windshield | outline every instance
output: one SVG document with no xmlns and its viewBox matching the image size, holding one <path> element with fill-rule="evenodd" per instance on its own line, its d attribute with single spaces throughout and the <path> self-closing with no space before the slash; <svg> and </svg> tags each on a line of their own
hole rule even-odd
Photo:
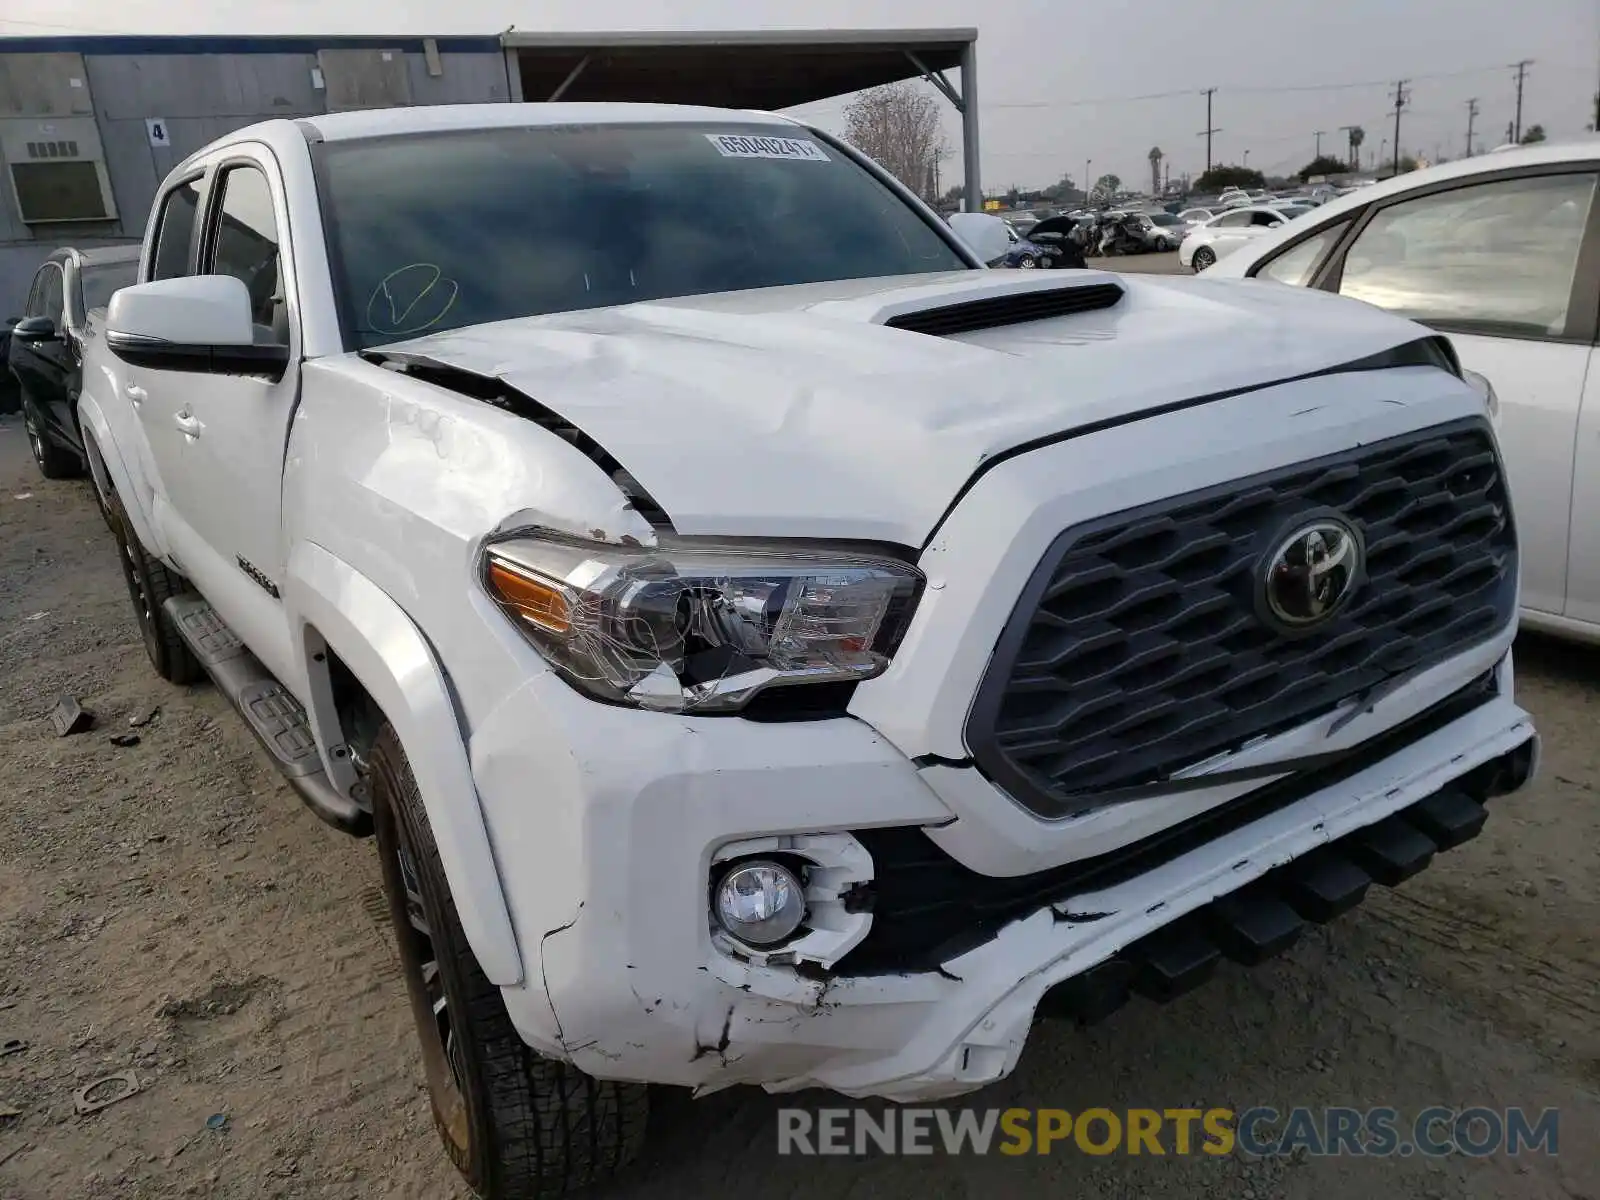
<svg viewBox="0 0 1600 1200">
<path fill-rule="evenodd" d="M 457 131 L 325 144 L 318 170 L 341 309 L 357 348 L 484 322 L 668 297 L 845 279 L 957 270 L 971 265 L 918 213 L 843 152 L 801 131 L 765 125 L 648 125 L 542 127 Z"/>
<path fill-rule="evenodd" d="M 82 294 L 83 312 L 106 307 L 115 291 L 136 283 L 138 260 L 81 266 L 78 273 Z"/>
</svg>

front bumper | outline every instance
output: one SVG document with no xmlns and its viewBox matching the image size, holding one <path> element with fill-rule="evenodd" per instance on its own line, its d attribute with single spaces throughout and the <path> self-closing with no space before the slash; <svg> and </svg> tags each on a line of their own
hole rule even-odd
<svg viewBox="0 0 1600 1200">
<path fill-rule="evenodd" d="M 1199 981 L 1221 952 L 1245 962 L 1282 948 L 1305 920 L 1325 920 L 1361 896 L 1367 882 L 1396 883 L 1440 848 L 1477 831 L 1476 805 L 1527 780 L 1538 745 L 1529 717 L 1512 702 L 1509 658 L 1496 669 L 1496 692 L 1482 704 L 1369 766 L 1111 885 L 1060 896 L 1011 921 L 980 944 L 920 972 L 869 974 L 744 963 L 716 948 L 707 923 L 707 883 L 716 849 L 731 841 L 817 832 L 950 824 L 952 817 L 927 775 L 949 767 L 917 766 L 861 721 L 848 719 L 789 726 L 688 718 L 596 707 L 548 676 L 532 680 L 476 731 L 472 762 L 529 974 L 526 983 L 503 991 L 512 1020 L 528 1043 L 593 1075 L 713 1089 L 741 1082 L 785 1092 L 818 1085 L 850 1095 L 921 1101 L 956 1095 L 1002 1078 L 1014 1068 L 1036 1012 L 1058 1010 L 1091 1019 L 1134 991 L 1161 999 Z"/>
</svg>

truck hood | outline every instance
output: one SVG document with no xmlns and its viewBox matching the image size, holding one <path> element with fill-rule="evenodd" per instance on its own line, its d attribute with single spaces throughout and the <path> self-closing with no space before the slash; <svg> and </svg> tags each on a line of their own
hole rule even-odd
<svg viewBox="0 0 1600 1200">
<path fill-rule="evenodd" d="M 1329 371 L 1427 337 L 1427 330 L 1364 305 L 1308 290 L 1188 278 L 1122 277 L 1094 271 L 1037 273 L 966 271 L 910 277 L 858 280 L 671 299 L 473 326 L 383 347 L 368 356 L 497 378 L 591 437 L 651 496 L 682 534 L 863 539 L 921 547 L 982 464 L 1010 451 L 1189 401 Z M 1125 293 L 1108 308 L 939 336 L 885 324 L 952 306 L 1116 283 Z"/>
</svg>

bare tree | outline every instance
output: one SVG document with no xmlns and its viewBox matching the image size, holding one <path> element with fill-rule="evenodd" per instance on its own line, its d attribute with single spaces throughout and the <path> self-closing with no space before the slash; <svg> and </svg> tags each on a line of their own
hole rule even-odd
<svg viewBox="0 0 1600 1200">
<path fill-rule="evenodd" d="M 931 94 L 909 80 L 861 92 L 846 106 L 844 138 L 926 200 L 937 199 L 929 184 L 937 175 L 937 164 L 950 153 L 940 121 L 939 101 Z"/>
</svg>

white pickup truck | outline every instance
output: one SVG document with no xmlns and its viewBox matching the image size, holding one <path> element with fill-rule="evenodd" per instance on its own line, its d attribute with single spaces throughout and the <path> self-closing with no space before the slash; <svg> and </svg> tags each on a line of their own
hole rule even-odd
<svg viewBox="0 0 1600 1200">
<path fill-rule="evenodd" d="M 850 147 L 778 116 L 660 106 L 512 105 L 367 112 L 255 125 L 207 147 L 167 178 L 152 212 L 137 284 L 116 293 L 85 373 L 80 419 L 153 665 L 175 683 L 211 675 L 315 813 L 352 834 L 374 831 L 440 1131 L 468 1181 L 485 1197 L 545 1195 L 603 1178 L 639 1145 L 647 1086 L 810 1088 L 912 1101 L 954 1096 L 1012 1072 L 1036 1015 L 1097 1019 L 1134 994 L 1165 1000 L 1203 980 L 1221 958 L 1254 963 L 1479 831 L 1490 799 L 1517 790 L 1534 772 L 1538 740 L 1511 687 L 1519 557 L 1488 397 L 1463 378 L 1449 342 L 1373 308 L 1325 295 L 1190 279 L 984 270 L 982 252 Z"/>
</svg>

